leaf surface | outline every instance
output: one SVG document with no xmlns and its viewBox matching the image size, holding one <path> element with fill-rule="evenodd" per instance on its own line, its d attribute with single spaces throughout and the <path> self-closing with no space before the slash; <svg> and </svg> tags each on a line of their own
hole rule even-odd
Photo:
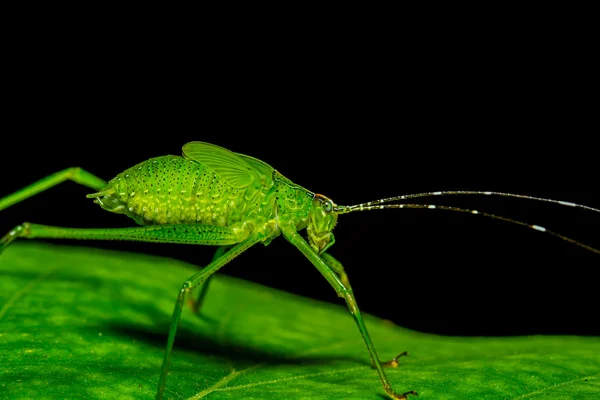
<svg viewBox="0 0 600 400">
<path fill-rule="evenodd" d="M 0 399 L 49 398 L 117 398 L 146 399 L 153 398 L 158 380 L 173 304 L 181 284 L 198 268 L 175 260 L 137 254 L 85 248 L 19 242 L 7 249 L 0 257 Z M 370 366 L 368 355 L 357 328 L 345 307 L 307 299 L 248 282 L 219 275 L 211 285 L 200 318 L 185 309 L 167 382 L 166 398 L 178 399 L 386 399 L 376 374 Z M 406 349 L 412 355 L 401 359 L 401 367 L 386 370 L 396 391 L 417 390 L 421 399 L 600 399 L 600 339 L 592 337 L 451 338 L 412 332 L 367 315 L 366 322 L 381 358 L 389 358 Z"/>
</svg>

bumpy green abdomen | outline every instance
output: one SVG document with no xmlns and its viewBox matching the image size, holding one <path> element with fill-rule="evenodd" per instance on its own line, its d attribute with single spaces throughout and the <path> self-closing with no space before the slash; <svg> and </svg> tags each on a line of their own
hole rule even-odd
<svg viewBox="0 0 600 400">
<path fill-rule="evenodd" d="M 241 217 L 254 207 L 257 193 L 249 194 L 248 188 L 236 189 L 228 185 L 210 169 L 199 163 L 177 156 L 162 156 L 145 161 L 123 172 L 109 182 L 107 189 L 110 193 L 97 200 L 102 207 L 110 211 L 128 215 L 141 225 L 199 223 L 220 226 L 227 226 L 240 221 Z"/>
</svg>

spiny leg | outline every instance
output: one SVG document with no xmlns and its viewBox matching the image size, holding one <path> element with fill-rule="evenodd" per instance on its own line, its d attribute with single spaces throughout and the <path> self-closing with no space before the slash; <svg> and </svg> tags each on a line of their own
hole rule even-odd
<svg viewBox="0 0 600 400">
<path fill-rule="evenodd" d="M 67 180 L 71 180 L 77 183 L 91 188 L 95 190 L 101 190 L 106 186 L 106 182 L 90 173 L 78 167 L 73 167 L 55 173 L 39 180 L 1 199 L 0 200 L 0 210 L 5 209 L 34 195 L 39 193 Z"/>
<path fill-rule="evenodd" d="M 370 355 L 372 363 L 377 371 L 384 389 L 388 396 L 395 400 L 407 400 L 408 395 L 418 395 L 413 391 L 406 392 L 401 394 L 394 392 L 373 344 L 355 299 L 351 291 L 343 283 L 340 278 L 334 271 L 310 246 L 296 231 L 287 227 L 282 227 L 283 233 L 287 240 L 297 247 L 313 264 L 321 273 L 336 291 L 339 297 L 343 297 L 359 329 Z"/>
<path fill-rule="evenodd" d="M 81 239 L 86 240 L 120 240 L 163 243 L 176 243 L 223 246 L 238 243 L 241 239 L 229 228 L 198 224 L 164 225 L 159 225 L 123 228 L 70 228 L 33 224 L 25 222 L 10 231 L 0 239 L 0 253 L 17 238 Z"/>
<path fill-rule="evenodd" d="M 348 290 L 352 292 L 352 289 L 347 275 L 343 267 L 342 263 L 329 254 L 324 252 L 321 257 L 326 264 L 337 274 L 341 281 Z"/>
<path fill-rule="evenodd" d="M 205 279 L 199 286 L 198 295 L 196 301 L 192 298 L 188 300 L 188 303 L 191 308 L 192 312 L 198 315 L 201 307 L 203 303 L 209 286 L 212 279 L 212 275 Z M 211 261 L 212 263 L 224 254 L 228 247 L 226 246 L 220 246 L 216 251 Z"/>
<path fill-rule="evenodd" d="M 172 316 L 167 345 L 164 357 L 156 396 L 156 400 L 161 400 L 165 389 L 166 379 L 176 333 L 180 319 L 183 306 L 186 294 L 204 282 L 215 272 L 251 246 L 260 241 L 259 236 L 250 236 L 249 238 L 233 247 L 232 249 L 213 261 L 207 266 L 187 280 L 179 291 Z"/>
<path fill-rule="evenodd" d="M 323 261 L 337 274 L 341 281 L 344 286 L 348 291 L 350 296 L 354 299 L 354 303 L 356 303 L 351 285 L 350 284 L 349 279 L 343 267 L 342 263 L 326 252 L 320 255 L 320 256 Z M 388 361 L 383 361 L 379 360 L 383 367 L 390 367 L 395 368 L 399 366 L 398 359 L 403 356 L 407 356 L 409 354 L 405 351 Z M 376 368 L 375 364 L 371 365 Z"/>
</svg>

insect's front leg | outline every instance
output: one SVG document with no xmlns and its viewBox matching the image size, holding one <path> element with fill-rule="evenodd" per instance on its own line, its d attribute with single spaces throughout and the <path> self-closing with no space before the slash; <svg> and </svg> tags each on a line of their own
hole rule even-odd
<svg viewBox="0 0 600 400">
<path fill-rule="evenodd" d="M 351 289 L 345 286 L 339 275 L 329 264 L 336 264 L 334 268 L 343 271 L 341 264 L 331 256 L 326 257 L 327 261 L 323 260 L 323 255 L 318 255 L 311 247 L 293 228 L 287 227 L 283 227 L 282 231 L 286 239 L 300 250 L 321 273 L 336 291 L 339 297 L 344 298 L 362 336 L 371 358 L 372 363 L 377 371 L 382 385 L 386 393 L 391 399 L 398 400 L 407 400 L 409 395 L 417 395 L 415 391 L 411 391 L 400 394 L 394 391 L 388 378 L 384 370 L 384 364 L 380 361 L 367 329 L 356 301 Z"/>
<path fill-rule="evenodd" d="M 328 253 L 324 253 L 320 255 L 324 262 L 339 276 L 340 280 L 349 291 L 351 296 L 354 297 L 353 291 L 346 273 L 341 262 L 340 262 Z M 398 359 L 403 356 L 407 356 L 409 354 L 405 351 L 387 361 L 383 361 L 379 360 L 383 367 L 388 367 L 395 368 L 399 366 Z M 375 364 L 371 363 L 373 367 L 376 368 Z M 352 300 L 356 303 L 355 299 Z"/>
<path fill-rule="evenodd" d="M 338 276 L 346 288 L 352 292 L 352 289 L 347 275 L 343 267 L 342 263 L 329 254 L 324 252 L 321 257 L 326 263 Z"/>
</svg>

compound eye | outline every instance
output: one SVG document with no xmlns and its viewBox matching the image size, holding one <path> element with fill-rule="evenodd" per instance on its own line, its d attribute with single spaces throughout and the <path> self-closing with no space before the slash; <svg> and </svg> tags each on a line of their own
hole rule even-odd
<svg viewBox="0 0 600 400">
<path fill-rule="evenodd" d="M 323 202 L 323 209 L 327 212 L 329 213 L 330 212 L 333 210 L 333 206 L 331 201 L 329 200 L 327 200 Z"/>
</svg>

